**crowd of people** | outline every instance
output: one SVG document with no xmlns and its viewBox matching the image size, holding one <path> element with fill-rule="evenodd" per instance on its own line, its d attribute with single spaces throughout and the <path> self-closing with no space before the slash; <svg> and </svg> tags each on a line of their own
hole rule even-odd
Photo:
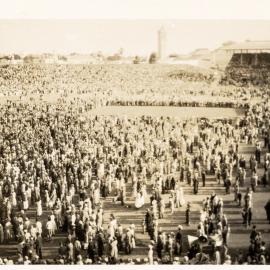
<svg viewBox="0 0 270 270">
<path fill-rule="evenodd" d="M 192 82 L 197 81 L 205 81 L 209 83 L 209 84 L 215 81 L 218 78 L 215 78 L 215 74 L 212 70 L 195 67 L 187 65 L 183 65 L 182 69 L 178 68 L 177 71 L 170 72 L 168 75 L 169 77 L 175 79 L 188 81 Z"/>
<path fill-rule="evenodd" d="M 241 86 L 253 85 L 263 87 L 270 84 L 270 74 L 269 70 L 270 64 L 270 58 L 268 53 L 261 53 L 256 55 L 254 54 L 245 54 L 234 54 L 227 67 L 226 68 L 224 76 L 222 76 L 221 83 L 224 84 L 243 85 Z"/>
<path fill-rule="evenodd" d="M 208 80 L 209 75 L 201 76 L 195 75 L 202 73 L 194 71 L 184 71 L 185 66 L 181 68 L 173 65 L 78 65 L 26 64 L 28 65 L 22 65 L 0 66 L 0 92 L 1 100 L 12 99 L 19 99 L 27 101 L 33 99 L 38 102 L 42 99 L 45 101 L 52 103 L 58 100 L 64 101 L 68 105 L 75 102 L 81 107 L 86 107 L 91 108 L 109 105 L 144 106 L 154 106 L 158 105 L 163 106 L 181 106 L 228 107 L 245 108 L 250 102 L 251 98 L 255 96 L 262 98 L 263 96 L 260 90 L 254 87 L 228 86 L 220 85 L 217 79 Z M 188 80 L 185 79 L 186 76 L 198 79 Z M 187 74 L 180 77 L 171 74 Z"/>
<path fill-rule="evenodd" d="M 203 202 L 197 226 L 197 242 L 191 244 L 185 257 L 184 248 L 185 226 L 189 226 L 192 203 L 186 201 L 183 186 L 192 186 L 194 196 L 205 187 L 209 175 L 214 176 L 218 185 L 224 185 L 224 196 L 230 194 L 233 186 L 240 219 L 242 214 L 244 226 L 252 227 L 253 193 L 257 191 L 259 183 L 265 188 L 269 185 L 270 169 L 270 154 L 263 155 L 262 149 L 269 153 L 270 147 L 269 118 L 270 114 L 268 100 L 247 106 L 245 116 L 235 122 L 231 120 L 192 119 L 182 120 L 177 118 L 144 116 L 140 117 L 86 115 L 82 113 L 102 104 L 119 98 L 114 92 L 120 82 L 124 85 L 122 91 L 128 90 L 123 99 L 129 94 L 138 77 L 131 81 L 122 78 L 123 74 L 113 66 L 91 68 L 87 66 L 49 66 L 38 69 L 26 65 L 2 70 L 0 93 L 4 96 L 15 96 L 17 85 L 19 100 L 8 100 L 0 104 L 0 225 L 0 244 L 17 243 L 17 259 L 3 257 L 2 264 L 35 264 L 48 263 L 44 257 L 44 246 L 54 242 L 55 236 L 60 233 L 64 235 L 64 240 L 59 243 L 58 253 L 52 258 L 56 264 L 113 264 L 117 263 L 142 264 L 176 263 L 193 264 L 205 263 L 228 264 L 232 263 L 229 246 L 230 225 L 223 204 L 222 198 L 214 193 L 209 195 Z M 126 262 L 122 257 L 134 254 L 137 244 L 137 225 L 123 226 L 116 216 L 103 206 L 107 197 L 112 197 L 112 205 L 120 201 L 124 210 L 127 205 L 135 211 L 148 207 L 142 222 L 143 231 L 149 235 L 148 253 L 146 258 Z M 265 265 L 267 258 L 267 249 L 262 239 L 252 238 L 255 256 L 250 248 L 248 255 L 243 256 L 242 264 L 251 260 Z M 160 220 L 171 217 L 177 209 L 185 207 L 186 224 L 179 224 L 174 232 L 165 232 L 159 225 Z M 239 143 L 256 145 L 256 150 L 248 162 L 239 152 Z M 26 103 L 23 99 L 25 93 L 42 95 L 38 102 L 31 100 Z M 57 102 L 50 103 L 45 97 L 45 91 L 50 95 L 61 93 Z M 132 204 L 127 203 L 127 186 L 132 186 Z M 258 166 L 264 167 L 264 176 L 258 181 Z M 131 91 L 138 92 L 148 83 L 144 81 Z M 206 254 L 203 247 L 206 243 L 212 247 L 210 254 Z M 68 103 L 68 94 L 80 96 Z M 88 94 L 94 98 L 86 101 Z M 140 70 L 142 77 L 148 77 Z M 265 145 L 260 145 L 262 137 Z M 140 71 L 134 69 L 132 74 Z M 109 84 L 115 80 L 116 85 Z"/>
</svg>

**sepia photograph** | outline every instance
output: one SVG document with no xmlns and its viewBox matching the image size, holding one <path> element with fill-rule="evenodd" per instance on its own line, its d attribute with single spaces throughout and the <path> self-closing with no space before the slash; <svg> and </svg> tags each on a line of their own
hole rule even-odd
<svg viewBox="0 0 270 270">
<path fill-rule="evenodd" d="M 1 3 L 0 20 L 0 265 L 50 265 L 124 265 L 133 266 L 176 265 L 221 265 L 225 268 L 231 265 L 270 265 L 270 18 L 266 17 L 270 4 L 265 1 L 216 1 L 134 0 L 54 1 L 12 0 Z"/>
</svg>

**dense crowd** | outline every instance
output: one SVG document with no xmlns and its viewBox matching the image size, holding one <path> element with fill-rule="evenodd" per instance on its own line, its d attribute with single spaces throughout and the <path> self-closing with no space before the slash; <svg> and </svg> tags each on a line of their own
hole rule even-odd
<svg viewBox="0 0 270 270">
<path fill-rule="evenodd" d="M 224 84 L 242 85 L 243 86 L 252 85 L 259 86 L 263 87 L 269 85 L 270 81 L 270 74 L 269 70 L 270 64 L 270 58 L 268 53 L 261 53 L 256 55 L 252 54 L 244 54 L 242 55 L 238 54 L 234 54 L 227 67 L 226 68 L 224 76 L 222 76 L 221 83 Z M 242 62 L 241 60 L 242 57 Z"/>
<path fill-rule="evenodd" d="M 216 75 L 213 71 L 208 69 L 204 69 L 187 65 L 184 65 L 180 70 L 178 67 L 177 71 L 170 72 L 168 75 L 170 78 L 193 82 L 196 81 L 205 81 L 209 83 L 209 84 L 215 81 L 216 80 L 215 75 Z"/>
<path fill-rule="evenodd" d="M 252 67 L 248 66 L 236 67 L 232 66 L 226 69 L 226 75 L 222 78 L 221 83 L 224 84 L 231 84 L 245 86 L 251 85 L 262 86 L 269 85 L 270 81 L 270 79 L 269 66 L 261 67 Z M 257 75 L 260 74 L 259 76 Z"/>
<path fill-rule="evenodd" d="M 194 194 L 198 194 L 211 174 L 215 177 L 218 185 L 224 186 L 224 194 L 230 194 L 233 187 L 235 204 L 239 207 L 239 216 L 243 218 L 243 227 L 252 228 L 253 194 L 261 184 L 262 188 L 269 186 L 270 168 L 270 147 L 269 118 L 270 114 L 268 101 L 247 107 L 245 115 L 235 123 L 230 120 L 193 119 L 181 120 L 176 118 L 143 116 L 139 117 L 81 115 L 83 111 L 89 110 L 108 95 L 110 100 L 118 100 L 112 89 L 124 83 L 123 92 L 139 91 L 142 86 L 151 87 L 144 81 L 136 87 L 137 76 L 134 81 L 122 80 L 123 73 L 116 77 L 115 72 L 122 73 L 113 66 L 92 68 L 85 66 L 48 66 L 49 72 L 29 66 L 1 70 L 1 94 L 11 96 L 19 85 L 19 100 L 3 102 L 0 106 L 0 220 L 0 244 L 17 243 L 17 259 L 3 258 L 1 263 L 35 264 L 48 263 L 44 258 L 44 243 L 52 242 L 57 234 L 63 233 L 66 239 L 60 243 L 52 263 L 63 264 L 146 264 L 174 263 L 193 264 L 213 263 L 217 264 L 248 263 L 266 264 L 268 254 L 262 235 L 253 228 L 250 247 L 244 257 L 231 260 L 229 247 L 230 223 L 223 207 L 223 200 L 213 192 L 203 201 L 197 228 L 197 240 L 191 242 L 187 254 L 183 252 L 183 239 L 187 236 L 181 224 L 172 233 L 164 232 L 158 222 L 174 214 L 177 208 L 185 207 L 186 226 L 190 226 L 190 214 L 192 210 L 192 202 L 186 202 L 183 185 L 191 185 Z M 148 255 L 143 259 L 125 261 L 122 256 L 132 254 L 137 245 L 136 233 L 140 228 L 134 224 L 124 227 L 113 213 L 108 212 L 103 203 L 107 197 L 112 197 L 115 204 L 119 202 L 123 208 L 130 207 L 134 210 L 147 207 L 141 230 L 149 235 Z M 49 95 L 60 93 L 58 102 L 50 104 L 42 99 L 37 102 L 26 102 L 22 100 L 25 93 L 44 95 L 45 88 Z M 247 160 L 237 151 L 241 142 L 256 146 L 256 152 Z M 126 188 L 132 186 L 132 204 L 128 203 Z M 264 166 L 264 175 L 260 180 L 257 172 L 258 166 Z M 80 98 L 67 102 L 69 93 Z M 269 220 L 269 202 L 265 209 Z M 85 95 L 90 95 L 90 101 L 85 101 Z M 211 246 L 210 252 L 205 252 L 205 247 Z M 149 88 L 144 90 L 149 96 Z M 97 77 L 102 79 L 95 84 Z M 265 139 L 262 146 L 260 138 Z M 111 81 L 118 82 L 111 86 Z M 136 68 L 130 76 L 137 72 Z"/>
<path fill-rule="evenodd" d="M 195 79 L 190 81 L 178 76 L 171 76 L 174 74 L 184 73 L 184 70 L 171 65 L 59 65 L 26 64 L 28 65 L 15 65 L 4 67 L 0 66 L 0 94 L 2 100 L 9 99 L 19 99 L 24 100 L 35 99 L 37 103 L 41 98 L 45 101 L 52 102 L 63 99 L 69 104 L 72 102 L 80 103 L 83 107 L 87 104 L 90 108 L 108 105 L 146 105 L 153 106 L 157 105 L 168 106 L 172 106 L 241 107 L 248 106 L 251 98 L 256 97 L 263 98 L 261 91 L 253 87 L 229 86 L 219 85 L 217 80 L 211 80 L 211 84 L 207 78 L 211 75 L 201 76 L 195 76 L 195 70 L 191 73 L 187 71 L 188 76 Z"/>
</svg>

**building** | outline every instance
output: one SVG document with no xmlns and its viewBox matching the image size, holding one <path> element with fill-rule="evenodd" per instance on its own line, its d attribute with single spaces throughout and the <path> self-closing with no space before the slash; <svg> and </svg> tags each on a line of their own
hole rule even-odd
<svg viewBox="0 0 270 270">
<path fill-rule="evenodd" d="M 257 65 L 261 63 L 267 59 L 267 54 L 270 54 L 270 41 L 245 41 L 245 42 L 224 44 L 219 48 L 212 52 L 212 59 L 213 65 L 225 69 L 229 65 L 233 63 L 237 63 L 240 65 Z"/>
<path fill-rule="evenodd" d="M 270 64 L 268 58 L 269 60 L 270 50 L 270 41 L 244 41 L 246 42 L 237 43 L 227 46 L 226 46 L 222 49 L 233 56 L 230 62 L 234 60 L 238 59 L 237 63 L 240 65 L 251 65 L 255 66 L 263 64 Z"/>
<path fill-rule="evenodd" d="M 225 72 L 227 80 L 239 82 L 243 84 L 264 85 L 270 85 L 270 41 L 244 41 L 246 42 L 237 43 L 224 47 L 223 50 L 231 56 L 230 60 L 226 67 Z"/>
<path fill-rule="evenodd" d="M 84 65 L 93 64 L 97 64 L 101 62 L 101 58 L 90 54 L 81 54 L 73 53 L 67 56 L 67 63 L 70 64 L 86 64 Z"/>
<path fill-rule="evenodd" d="M 162 26 L 160 30 L 158 32 L 158 57 L 160 61 L 163 61 L 166 57 L 166 32 L 164 27 Z"/>
</svg>

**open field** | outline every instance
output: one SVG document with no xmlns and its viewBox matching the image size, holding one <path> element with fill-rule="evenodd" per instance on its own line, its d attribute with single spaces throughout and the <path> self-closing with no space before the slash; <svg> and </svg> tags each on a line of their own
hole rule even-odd
<svg viewBox="0 0 270 270">
<path fill-rule="evenodd" d="M 244 114 L 244 110 L 240 109 L 226 108 L 213 108 L 191 107 L 181 107 L 159 106 L 109 106 L 105 107 L 97 108 L 89 112 L 89 114 L 104 115 L 125 115 L 128 117 L 141 116 L 145 115 L 157 117 L 173 117 L 181 119 L 202 117 L 209 118 L 234 118 L 242 116 Z"/>
</svg>

